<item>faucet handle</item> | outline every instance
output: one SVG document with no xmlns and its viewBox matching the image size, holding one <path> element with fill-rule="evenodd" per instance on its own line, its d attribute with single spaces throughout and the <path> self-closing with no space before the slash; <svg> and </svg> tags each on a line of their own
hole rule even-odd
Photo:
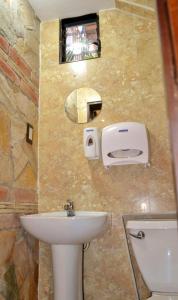
<svg viewBox="0 0 178 300">
<path fill-rule="evenodd" d="M 70 199 L 67 199 L 67 203 L 71 204 L 72 203 L 74 202 Z"/>
<path fill-rule="evenodd" d="M 72 200 L 68 199 L 67 202 L 71 209 L 75 208 L 74 207 L 74 202 Z"/>
<path fill-rule="evenodd" d="M 68 199 L 65 205 L 64 206 L 64 210 L 74 209 L 72 208 L 74 208 L 74 204 L 72 200 Z"/>
</svg>

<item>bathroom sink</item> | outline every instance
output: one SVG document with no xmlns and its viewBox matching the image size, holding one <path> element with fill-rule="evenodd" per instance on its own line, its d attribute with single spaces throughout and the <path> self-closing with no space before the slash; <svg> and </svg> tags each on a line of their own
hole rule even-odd
<svg viewBox="0 0 178 300">
<path fill-rule="evenodd" d="M 51 244 L 54 279 L 54 300 L 83 300 L 82 283 L 82 276 L 83 244 L 89 242 L 93 239 L 99 237 L 107 228 L 109 224 L 109 214 L 106 212 L 75 211 L 75 216 L 67 216 L 66 211 L 61 211 L 57 212 L 54 212 L 35 214 L 23 216 L 20 217 L 23 227 L 32 235 L 42 241 Z"/>
<path fill-rule="evenodd" d="M 67 217 L 66 211 L 61 211 L 57 212 L 53 212 L 36 214 L 22 216 L 20 217 L 23 227 L 32 235 L 42 241 L 50 244 L 61 245 L 76 245 L 86 243 L 90 241 L 95 238 L 99 237 L 106 229 L 108 225 L 109 218 L 109 214 L 106 212 L 97 212 L 79 211 L 75 211 L 75 216 L 71 217 Z"/>
</svg>

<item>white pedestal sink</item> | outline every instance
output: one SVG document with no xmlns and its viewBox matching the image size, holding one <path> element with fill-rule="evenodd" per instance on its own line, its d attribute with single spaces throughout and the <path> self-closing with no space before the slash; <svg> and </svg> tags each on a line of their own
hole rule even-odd
<svg viewBox="0 0 178 300">
<path fill-rule="evenodd" d="M 103 234 L 107 228 L 109 223 L 109 214 L 106 212 L 97 212 L 75 211 L 75 216 L 71 217 L 67 217 L 66 212 L 62 211 L 63 212 L 54 212 L 29 215 L 20 217 L 23 227 L 31 234 L 35 237 L 44 242 L 51 244 L 52 250 L 53 269 L 54 277 L 54 300 L 83 300 L 82 289 L 82 245 Z"/>
</svg>

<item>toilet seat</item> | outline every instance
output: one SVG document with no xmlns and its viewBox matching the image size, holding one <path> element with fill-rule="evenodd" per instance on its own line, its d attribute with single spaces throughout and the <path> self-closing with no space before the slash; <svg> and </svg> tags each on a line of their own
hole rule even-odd
<svg viewBox="0 0 178 300">
<path fill-rule="evenodd" d="M 178 300 L 178 295 L 161 294 L 157 294 L 153 293 L 151 297 L 146 300 Z"/>
</svg>

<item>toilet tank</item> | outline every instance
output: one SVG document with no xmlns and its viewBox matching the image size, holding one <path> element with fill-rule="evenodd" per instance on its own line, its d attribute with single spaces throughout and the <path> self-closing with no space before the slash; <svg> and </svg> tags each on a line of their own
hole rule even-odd
<svg viewBox="0 0 178 300">
<path fill-rule="evenodd" d="M 143 239 L 139 239 L 135 238 L 130 235 L 130 239 L 135 256 L 139 267 L 143 277 L 148 287 L 152 292 L 171 293 L 178 293 L 178 243 L 177 220 L 136 220 L 134 221 L 128 221 L 126 226 L 128 234 L 136 234 L 140 231 L 143 231 L 145 233 L 145 237 Z"/>
</svg>

